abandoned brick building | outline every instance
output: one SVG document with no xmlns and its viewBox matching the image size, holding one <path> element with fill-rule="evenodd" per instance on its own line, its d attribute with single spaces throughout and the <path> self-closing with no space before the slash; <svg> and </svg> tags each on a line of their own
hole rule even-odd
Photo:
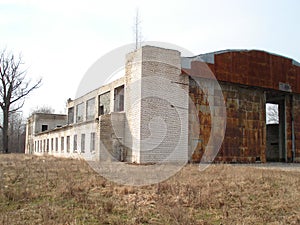
<svg viewBox="0 0 300 225">
<path fill-rule="evenodd" d="M 124 76 L 77 99 L 68 101 L 68 115 L 48 114 L 34 114 L 27 120 L 26 153 L 35 154 L 46 154 L 65 157 L 75 157 L 79 155 L 95 160 L 108 157 L 106 153 L 116 160 L 139 163 L 160 162 L 164 160 L 187 160 L 195 162 L 199 162 L 208 148 L 208 143 L 212 130 L 213 114 L 223 110 L 223 121 L 226 126 L 223 136 L 220 131 L 221 143 L 217 153 L 208 160 L 228 162 L 282 161 L 289 162 L 300 161 L 300 64 L 292 59 L 263 51 L 255 50 L 228 50 L 199 55 L 194 57 L 181 57 L 180 51 L 150 46 L 144 46 L 126 56 L 125 72 Z M 278 104 L 279 114 L 279 123 L 270 125 L 266 123 L 266 103 Z M 207 68 L 215 76 L 221 91 L 221 95 L 216 94 L 218 90 L 212 85 L 212 92 L 207 92 L 196 83 L 209 82 L 212 78 L 207 75 Z M 157 117 L 162 117 L 165 123 L 159 120 L 150 122 Z M 194 127 L 195 119 L 200 123 Z M 167 98 L 175 102 L 163 101 Z M 196 112 L 192 113 L 191 104 Z M 150 79 L 157 76 L 161 79 Z M 172 84 L 178 87 L 173 90 Z M 150 136 L 151 143 L 147 141 Z"/>
</svg>

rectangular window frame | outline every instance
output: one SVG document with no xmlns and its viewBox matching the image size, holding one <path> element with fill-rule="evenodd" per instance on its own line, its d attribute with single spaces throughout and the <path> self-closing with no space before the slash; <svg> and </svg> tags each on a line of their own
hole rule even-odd
<svg viewBox="0 0 300 225">
<path fill-rule="evenodd" d="M 69 154 L 70 150 L 70 136 L 67 136 L 66 141 L 67 142 L 66 145 L 67 145 L 66 150 Z"/>
<path fill-rule="evenodd" d="M 85 134 L 83 134 L 85 133 L 81 134 L 81 153 L 85 153 Z"/>
<path fill-rule="evenodd" d="M 94 132 L 93 131 L 90 135 L 90 152 L 94 152 L 95 151 L 96 133 Z"/>
<path fill-rule="evenodd" d="M 83 102 L 81 103 L 76 105 L 76 123 L 81 122 L 85 121 L 84 120 L 84 104 Z"/>
<path fill-rule="evenodd" d="M 64 151 L 64 136 L 62 136 L 61 139 L 61 153 L 65 152 Z"/>
<path fill-rule="evenodd" d="M 76 133 L 73 137 L 73 152 L 76 153 L 77 151 L 78 146 L 77 145 L 77 137 Z"/>
<path fill-rule="evenodd" d="M 95 98 L 90 98 L 92 99 L 87 100 L 86 105 L 86 119 L 87 121 L 92 120 L 94 119 L 95 115 Z"/>
</svg>

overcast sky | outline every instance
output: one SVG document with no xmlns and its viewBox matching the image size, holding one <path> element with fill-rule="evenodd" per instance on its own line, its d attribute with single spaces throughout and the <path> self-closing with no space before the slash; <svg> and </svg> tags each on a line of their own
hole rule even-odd
<svg viewBox="0 0 300 225">
<path fill-rule="evenodd" d="M 0 49 L 5 48 L 17 53 L 21 52 L 28 69 L 28 76 L 33 80 L 39 77 L 43 77 L 43 86 L 28 97 L 24 109 L 26 117 L 31 109 L 39 105 L 48 105 L 54 107 L 57 113 L 64 113 L 66 99 L 74 97 L 79 83 L 83 75 L 94 62 L 103 55 L 113 49 L 134 41 L 133 28 L 135 12 L 138 7 L 141 16 L 143 40 L 169 42 L 185 48 L 196 54 L 226 49 L 259 49 L 283 55 L 300 61 L 300 24 L 300 0 L 254 0 L 250 1 L 236 0 L 217 1 L 213 0 L 198 0 L 172 1 L 166 0 L 112 1 L 89 0 L 81 1 L 47 0 L 43 1 L 33 0 L 0 0 Z"/>
</svg>

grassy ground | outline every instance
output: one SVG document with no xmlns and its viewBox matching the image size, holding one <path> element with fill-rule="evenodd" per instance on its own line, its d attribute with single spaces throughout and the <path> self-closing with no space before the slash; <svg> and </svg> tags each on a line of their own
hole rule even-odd
<svg viewBox="0 0 300 225">
<path fill-rule="evenodd" d="M 300 172 L 292 171 L 266 170 L 249 167 L 225 165 L 213 165 L 203 172 L 198 171 L 197 165 L 188 165 L 180 172 L 168 180 L 159 184 L 143 187 L 136 187 L 120 186 L 106 180 L 96 173 L 83 161 L 67 159 L 59 159 L 51 157 L 39 157 L 9 154 L 10 155 L 0 155 L 0 224 L 300 224 Z"/>
</svg>

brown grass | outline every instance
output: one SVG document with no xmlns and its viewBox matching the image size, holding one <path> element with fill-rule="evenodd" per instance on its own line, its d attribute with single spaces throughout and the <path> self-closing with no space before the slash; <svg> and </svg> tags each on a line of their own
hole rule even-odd
<svg viewBox="0 0 300 225">
<path fill-rule="evenodd" d="M 143 187 L 120 186 L 106 180 L 96 173 L 83 161 L 68 159 L 61 159 L 50 157 L 40 157 L 9 154 L 11 155 L 0 155 L 0 224 L 300 224 L 300 172 L 266 170 L 249 167 L 225 165 L 213 165 L 203 172 L 199 171 L 197 165 L 188 165 L 180 172 L 168 180 L 159 184 Z"/>
</svg>

